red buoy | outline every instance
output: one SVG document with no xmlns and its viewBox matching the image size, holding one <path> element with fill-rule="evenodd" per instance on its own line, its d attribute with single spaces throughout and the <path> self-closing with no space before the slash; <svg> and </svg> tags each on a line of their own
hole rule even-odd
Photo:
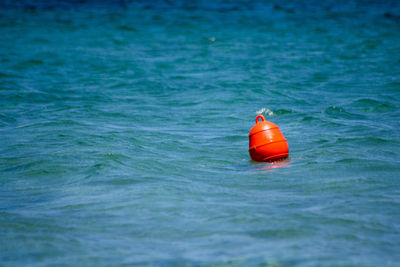
<svg viewBox="0 0 400 267">
<path fill-rule="evenodd" d="M 258 115 L 256 118 L 256 123 L 251 130 L 249 134 L 249 153 L 252 160 L 257 161 L 269 161 L 269 162 L 287 158 L 289 154 L 289 149 L 287 141 L 281 132 L 278 126 L 271 122 L 265 120 L 264 116 Z M 261 119 L 261 122 L 258 120 Z"/>
</svg>

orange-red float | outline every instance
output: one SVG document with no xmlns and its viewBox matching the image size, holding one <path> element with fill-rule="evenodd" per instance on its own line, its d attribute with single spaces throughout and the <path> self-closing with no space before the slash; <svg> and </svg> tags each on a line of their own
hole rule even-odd
<svg viewBox="0 0 400 267">
<path fill-rule="evenodd" d="M 257 161 L 267 161 L 269 162 L 283 159 L 288 157 L 289 153 L 289 149 L 287 141 L 276 124 L 265 120 L 264 116 L 258 115 L 256 118 L 256 123 L 251 130 L 249 134 L 249 153 L 252 160 Z M 261 119 L 261 122 L 258 120 Z"/>
</svg>

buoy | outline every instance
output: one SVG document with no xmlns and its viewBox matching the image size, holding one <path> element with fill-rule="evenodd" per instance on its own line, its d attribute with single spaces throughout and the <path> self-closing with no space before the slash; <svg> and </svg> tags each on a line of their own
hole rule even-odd
<svg viewBox="0 0 400 267">
<path fill-rule="evenodd" d="M 263 115 L 258 115 L 256 118 L 256 123 L 251 130 L 249 134 L 249 153 L 252 160 L 257 161 L 263 162 L 267 161 L 269 162 L 283 159 L 288 157 L 289 153 L 289 149 L 287 141 L 281 132 L 278 126 L 272 122 L 266 121 Z M 261 122 L 258 120 L 261 119 Z"/>
</svg>

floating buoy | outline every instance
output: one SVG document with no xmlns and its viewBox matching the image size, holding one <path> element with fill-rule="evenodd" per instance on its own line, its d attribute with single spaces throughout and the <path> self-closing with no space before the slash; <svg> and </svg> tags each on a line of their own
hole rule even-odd
<svg viewBox="0 0 400 267">
<path fill-rule="evenodd" d="M 288 157 L 289 153 L 289 149 L 287 141 L 276 124 L 265 120 L 264 116 L 258 115 L 256 118 L 256 123 L 251 130 L 249 134 L 249 153 L 252 160 L 257 161 L 269 161 L 269 162 L 283 159 Z M 261 122 L 258 120 L 261 119 Z"/>
</svg>

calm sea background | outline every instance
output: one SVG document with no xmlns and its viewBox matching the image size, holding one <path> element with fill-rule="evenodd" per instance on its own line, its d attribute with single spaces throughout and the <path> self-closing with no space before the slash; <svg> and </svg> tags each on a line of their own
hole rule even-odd
<svg viewBox="0 0 400 267">
<path fill-rule="evenodd" d="M 50 265 L 209 265 L 248 266 L 263 265 L 280 266 L 295 265 L 398 266 L 400 259 L 400 1 L 394 1 L 131 1 L 108 2 L 90 1 L 3 1 L 0 9 L 0 266 Z M 290 146 L 290 160 L 277 164 L 252 162 L 248 154 L 248 134 L 258 113 L 280 127 Z"/>
</svg>

